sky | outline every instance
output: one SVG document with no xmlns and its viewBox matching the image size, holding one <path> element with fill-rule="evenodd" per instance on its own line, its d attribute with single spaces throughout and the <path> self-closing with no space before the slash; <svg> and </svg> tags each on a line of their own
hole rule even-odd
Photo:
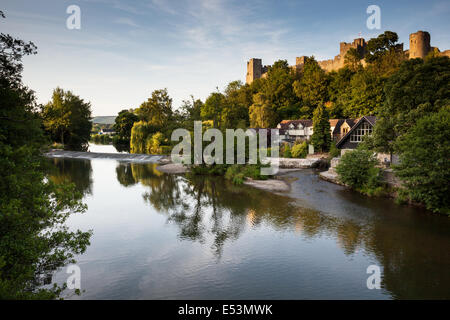
<svg viewBox="0 0 450 320">
<path fill-rule="evenodd" d="M 0 20 L 0 31 L 28 41 L 33 41 L 38 46 L 38 54 L 24 58 L 23 82 L 35 91 L 39 103 L 48 103 L 54 88 L 59 87 L 73 92 L 91 103 L 94 116 L 116 115 L 122 109 L 136 108 L 150 96 L 153 90 L 167 88 L 175 109 L 192 96 L 204 100 L 212 91 L 221 90 L 232 80 L 245 82 L 246 62 L 251 58 L 263 58 L 263 64 L 270 64 L 279 59 L 286 59 L 292 66 L 296 56 L 313 55 L 319 60 L 332 58 L 339 53 L 339 41 L 350 42 L 360 34 L 367 40 L 387 30 L 395 31 L 408 50 L 409 34 L 421 30 L 431 32 L 431 45 L 444 50 L 450 49 L 450 0 L 426 1 L 405 0 L 387 1 L 273 1 L 251 0 L 228 1 L 210 0 L 151 0 L 145 1 L 123 0 L 1 0 L 0 7 L 7 17 Z M 381 29 L 367 29 L 366 20 L 371 15 L 365 12 L 369 5 L 378 5 L 381 10 Z M 70 4 L 79 6 L 81 13 L 81 28 L 71 30 L 65 26 L 70 14 L 65 12 Z"/>
</svg>

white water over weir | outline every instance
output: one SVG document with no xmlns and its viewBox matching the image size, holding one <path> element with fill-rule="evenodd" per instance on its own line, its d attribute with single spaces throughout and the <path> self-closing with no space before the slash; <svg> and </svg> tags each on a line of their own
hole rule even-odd
<svg viewBox="0 0 450 320">
<path fill-rule="evenodd" d="M 164 157 L 160 155 L 137 154 L 121 153 L 109 153 L 87 152 L 72 151 L 60 150 L 50 150 L 49 152 L 44 154 L 46 157 L 53 158 L 60 158 L 83 159 L 108 159 L 120 161 L 139 163 L 158 163 Z"/>
</svg>

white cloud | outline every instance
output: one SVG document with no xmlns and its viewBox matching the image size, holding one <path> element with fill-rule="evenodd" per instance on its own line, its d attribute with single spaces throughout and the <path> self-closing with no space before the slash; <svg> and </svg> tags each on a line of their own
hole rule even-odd
<svg viewBox="0 0 450 320">
<path fill-rule="evenodd" d="M 132 19 L 124 17 L 121 17 L 117 19 L 116 18 L 115 23 L 125 25 L 132 27 L 139 27 L 137 23 L 135 23 Z"/>
</svg>

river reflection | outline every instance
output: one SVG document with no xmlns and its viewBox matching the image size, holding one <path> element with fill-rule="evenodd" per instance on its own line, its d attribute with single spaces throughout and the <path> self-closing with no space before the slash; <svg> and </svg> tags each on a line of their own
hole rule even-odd
<svg viewBox="0 0 450 320">
<path fill-rule="evenodd" d="M 236 186 L 219 177 L 169 175 L 158 172 L 155 164 L 140 164 L 101 162 L 92 169 L 89 160 L 84 165 L 55 162 L 60 178 L 71 179 L 88 193 L 92 193 L 91 184 L 95 186 L 86 223 L 92 222 L 95 236 L 97 221 L 92 217 L 98 214 L 103 198 L 94 192 L 112 184 L 104 179 L 105 174 L 113 174 L 122 189 L 108 189 L 110 193 L 120 195 L 122 201 L 116 200 L 107 215 L 119 217 L 122 227 L 118 229 L 116 223 L 103 241 L 114 243 L 115 248 L 128 258 L 119 269 L 120 281 L 112 274 L 110 280 L 122 289 L 121 293 L 108 291 L 108 287 L 87 288 L 86 298 L 327 298 L 335 299 L 348 298 L 413 298 L 450 298 L 450 278 L 448 272 L 450 265 L 450 224 L 448 218 L 429 214 L 418 209 L 398 206 L 388 199 L 373 199 L 364 197 L 318 179 L 312 171 L 306 170 L 289 175 L 295 179 L 290 193 L 277 194 L 242 186 Z M 92 243 L 94 253 L 103 250 L 101 259 L 91 253 L 87 260 L 87 269 L 98 275 L 98 269 L 115 269 L 119 252 L 111 251 L 106 257 L 100 241 Z M 372 264 L 379 265 L 383 272 L 382 290 L 369 290 L 366 286 L 366 268 Z M 125 209 L 133 202 L 133 212 L 144 212 L 144 207 L 134 201 L 136 192 L 140 194 L 144 206 L 150 208 L 151 222 Z M 127 243 L 117 240 L 119 234 L 129 234 Z M 141 231 L 134 231 L 131 244 L 129 231 L 133 228 Z M 124 221 L 122 216 L 126 211 L 130 218 Z M 154 216 L 153 212 L 163 218 L 164 223 Z M 147 224 L 151 232 L 141 228 Z M 129 255 L 140 248 L 138 255 Z M 102 225 L 98 225 L 98 231 L 106 228 Z M 140 228 L 134 225 L 133 216 Z M 162 255 L 164 260 L 154 260 Z"/>
<path fill-rule="evenodd" d="M 83 195 L 92 194 L 92 167 L 90 161 L 69 159 L 59 158 L 53 158 L 49 159 L 50 165 L 48 176 L 54 183 L 63 183 L 74 184 L 76 190 Z"/>
</svg>

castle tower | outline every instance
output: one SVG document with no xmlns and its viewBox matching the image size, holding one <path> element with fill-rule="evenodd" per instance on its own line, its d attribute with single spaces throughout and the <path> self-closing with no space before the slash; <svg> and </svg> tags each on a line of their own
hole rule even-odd
<svg viewBox="0 0 450 320">
<path fill-rule="evenodd" d="M 343 59 L 349 49 L 353 48 L 357 50 L 361 58 L 365 57 L 367 44 L 364 38 L 355 38 L 352 43 L 340 42 L 340 58 Z"/>
<path fill-rule="evenodd" d="M 246 82 L 247 84 L 251 84 L 255 79 L 261 78 L 263 69 L 262 64 L 262 59 L 255 58 L 251 58 L 247 63 L 247 67 Z"/>
<path fill-rule="evenodd" d="M 430 35 L 428 32 L 424 31 L 418 31 L 418 32 L 410 34 L 409 40 L 410 39 L 409 57 L 410 59 L 417 58 L 421 58 L 423 59 L 429 53 L 431 49 L 430 42 Z"/>
</svg>

